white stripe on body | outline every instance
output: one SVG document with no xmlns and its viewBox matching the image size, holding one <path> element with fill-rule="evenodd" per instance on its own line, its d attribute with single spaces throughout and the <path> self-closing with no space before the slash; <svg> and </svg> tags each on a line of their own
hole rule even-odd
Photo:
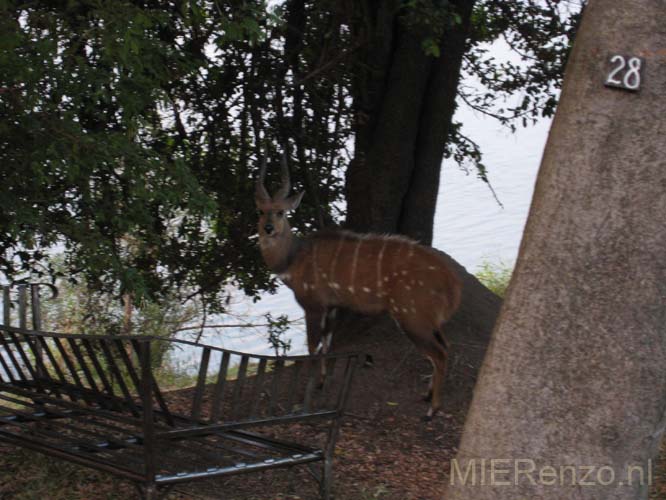
<svg viewBox="0 0 666 500">
<path fill-rule="evenodd" d="M 379 252 L 377 260 L 377 293 L 381 295 L 382 289 L 382 264 L 385 248 L 387 243 L 387 239 L 383 239 L 382 246 Z"/>
<path fill-rule="evenodd" d="M 354 294 L 354 289 L 355 277 L 357 265 L 359 250 L 363 240 L 360 238 L 356 245 L 353 255 L 350 282 L 349 291 Z"/>
</svg>

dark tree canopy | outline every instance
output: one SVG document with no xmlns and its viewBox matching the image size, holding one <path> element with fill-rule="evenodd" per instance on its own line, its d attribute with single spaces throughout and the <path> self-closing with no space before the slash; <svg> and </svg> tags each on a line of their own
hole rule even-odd
<svg viewBox="0 0 666 500">
<path fill-rule="evenodd" d="M 30 2 L 17 0 L 0 2 L 0 200 L 0 271 L 9 280 L 53 274 L 48 258 L 53 249 L 65 251 L 67 275 L 84 275 L 87 283 L 107 292 L 157 299 L 176 289 L 184 297 L 198 295 L 209 305 L 223 307 L 222 284 L 233 281 L 250 295 L 273 285 L 255 246 L 254 173 L 263 154 L 276 164 L 282 149 L 287 149 L 295 189 L 306 190 L 304 206 L 295 216 L 295 224 L 301 231 L 342 221 L 347 201 L 347 224 L 357 229 L 403 232 L 429 243 L 436 190 L 442 154 L 476 162 L 484 176 L 478 150 L 452 121 L 456 95 L 507 123 L 551 114 L 579 8 L 568 3 L 442 0 L 376 1 L 290 0 L 269 8 L 266 1 L 73 1 Z M 487 47 L 501 37 L 521 55 L 518 63 L 495 62 Z M 458 88 L 459 74 L 473 75 L 482 85 L 473 91 Z M 502 105 L 504 97 L 522 95 L 518 105 Z M 385 208 L 392 201 L 395 213 L 387 220 Z"/>
</svg>

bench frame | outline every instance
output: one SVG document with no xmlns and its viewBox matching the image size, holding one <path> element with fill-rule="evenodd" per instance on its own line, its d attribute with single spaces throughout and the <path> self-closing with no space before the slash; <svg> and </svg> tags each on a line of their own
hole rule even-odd
<svg viewBox="0 0 666 500">
<path fill-rule="evenodd" d="M 356 353 L 321 356 L 294 356 L 284 357 L 253 355 L 187 341 L 140 336 L 75 335 L 40 331 L 38 285 L 19 285 L 18 290 L 18 327 L 10 326 L 9 306 L 4 308 L 4 325 L 0 326 L 0 440 L 116 475 L 135 482 L 143 498 L 152 500 L 160 497 L 176 484 L 203 479 L 305 465 L 317 481 L 322 499 L 330 499 L 334 450 L 358 357 Z M 181 404 L 176 411 L 168 393 L 162 392 L 155 378 L 151 361 L 156 348 L 168 349 L 187 346 L 199 356 L 196 383 L 185 394 L 186 405 Z M 282 438 L 291 424 L 315 421 L 322 423 L 317 429 L 325 432 L 325 439 L 317 445 Z M 30 288 L 33 330 L 27 328 L 27 294 Z M 11 304 L 9 287 L 3 287 L 4 304 Z"/>
</svg>

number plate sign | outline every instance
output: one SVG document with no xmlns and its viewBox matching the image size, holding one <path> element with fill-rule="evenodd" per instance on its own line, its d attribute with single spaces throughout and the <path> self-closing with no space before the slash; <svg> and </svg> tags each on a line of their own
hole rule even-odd
<svg viewBox="0 0 666 500">
<path fill-rule="evenodd" d="M 609 60 L 610 68 L 604 83 L 609 87 L 613 87 L 631 91 L 638 91 L 641 85 L 642 70 L 644 65 L 644 61 L 641 57 L 617 55 L 610 56 Z"/>
</svg>

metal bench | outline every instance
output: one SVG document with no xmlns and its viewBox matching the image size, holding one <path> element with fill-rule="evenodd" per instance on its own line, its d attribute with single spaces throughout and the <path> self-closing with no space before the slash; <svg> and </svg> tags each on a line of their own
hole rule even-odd
<svg viewBox="0 0 666 500">
<path fill-rule="evenodd" d="M 358 355 L 354 354 L 282 357 L 253 355 L 185 341 L 142 336 L 109 336 L 50 333 L 27 328 L 27 286 L 19 287 L 19 327 L 9 326 L 9 314 L 5 312 L 5 324 L 0 327 L 0 440 L 114 474 L 135 482 L 143 498 L 156 499 L 177 483 L 305 464 L 318 482 L 322 498 L 330 499 L 333 452 Z M 179 347 L 187 348 L 198 359 L 198 370 L 188 388 L 169 391 L 160 388 L 151 364 L 156 354 Z M 289 428 L 304 421 L 318 421 L 321 438 L 315 444 L 302 436 L 290 437 Z M 33 326 L 39 326 L 39 295 L 32 287 Z M 7 305 L 10 291 L 5 289 L 3 296 Z M 325 376 L 321 379 L 322 362 L 326 365 Z"/>
</svg>

